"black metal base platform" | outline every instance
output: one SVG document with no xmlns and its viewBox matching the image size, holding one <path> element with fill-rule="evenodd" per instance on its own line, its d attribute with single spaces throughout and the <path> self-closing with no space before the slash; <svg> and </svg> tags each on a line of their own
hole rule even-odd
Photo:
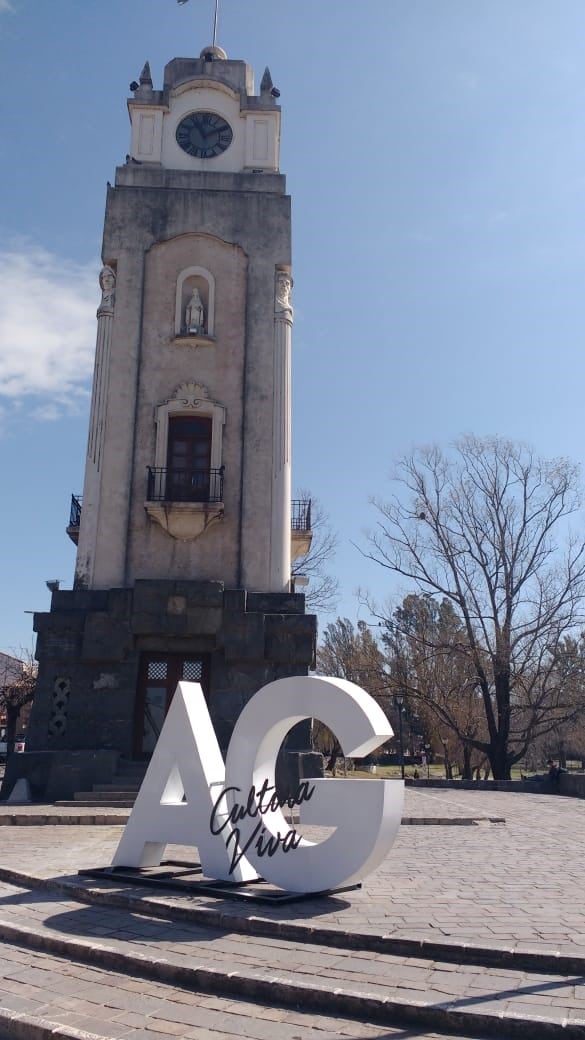
<svg viewBox="0 0 585 1040">
<path fill-rule="evenodd" d="M 79 876 L 91 877 L 140 886 L 163 889 L 192 896 L 197 895 L 245 900 L 252 902 L 279 905 L 311 899 L 332 896 L 345 892 L 360 889 L 361 883 L 335 889 L 308 893 L 295 893 L 284 891 L 261 878 L 252 881 L 242 882 L 221 881 L 204 878 L 200 864 L 171 860 L 165 860 L 157 867 L 145 868 L 119 867 L 87 868 L 78 871 Z"/>
</svg>

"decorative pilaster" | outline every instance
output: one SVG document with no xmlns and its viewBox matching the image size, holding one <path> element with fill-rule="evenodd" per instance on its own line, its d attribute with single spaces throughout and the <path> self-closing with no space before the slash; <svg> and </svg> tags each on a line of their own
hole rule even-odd
<svg viewBox="0 0 585 1040">
<path fill-rule="evenodd" d="M 75 579 L 76 585 L 86 585 L 91 575 L 93 551 L 98 515 L 97 505 L 99 497 L 100 472 L 106 419 L 112 328 L 115 301 L 116 275 L 112 267 L 106 265 L 100 270 L 99 281 L 102 297 L 97 313 L 97 337 L 87 451 L 86 467 Z"/>
<path fill-rule="evenodd" d="M 115 300 L 116 275 L 112 268 L 106 265 L 100 272 L 99 281 L 102 292 L 102 299 L 97 312 L 98 325 L 91 410 L 87 454 L 99 472 L 100 467 L 108 385 L 109 360 L 112 324 Z"/>
<path fill-rule="evenodd" d="M 291 497 L 291 345 L 293 314 L 291 302 L 292 277 L 286 268 L 277 268 L 275 278 L 273 413 L 272 515 L 270 558 L 270 592 L 289 591 L 291 567 L 290 533 Z"/>
</svg>

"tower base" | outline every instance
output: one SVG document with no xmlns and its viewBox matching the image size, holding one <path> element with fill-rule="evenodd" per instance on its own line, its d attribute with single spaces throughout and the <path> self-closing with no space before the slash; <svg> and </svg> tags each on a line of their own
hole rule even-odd
<svg viewBox="0 0 585 1040">
<path fill-rule="evenodd" d="M 316 642 L 316 616 L 306 614 L 303 594 L 258 593 L 226 589 L 221 582 L 141 580 L 129 589 L 55 591 L 49 613 L 35 614 L 39 675 L 24 754 L 13 755 L 7 767 L 5 792 L 21 777 L 28 779 L 34 800 L 71 799 L 76 791 L 112 781 L 121 758 L 147 761 L 152 751 L 178 680 L 201 681 L 220 746 L 225 754 L 235 723 L 244 705 L 262 685 L 279 678 L 307 674 L 314 661 Z M 311 753 L 309 720 L 290 731 L 280 757 L 278 783 L 282 791 L 295 790 L 300 779 L 323 774 L 320 756 Z"/>
</svg>

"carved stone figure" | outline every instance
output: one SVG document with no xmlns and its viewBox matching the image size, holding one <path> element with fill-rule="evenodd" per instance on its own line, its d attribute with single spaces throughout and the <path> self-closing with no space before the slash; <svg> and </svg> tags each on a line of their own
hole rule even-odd
<svg viewBox="0 0 585 1040">
<path fill-rule="evenodd" d="M 291 298 L 292 284 L 292 279 L 289 273 L 285 271 L 278 271 L 276 277 L 276 296 L 275 311 L 287 311 L 292 312 Z"/>
<path fill-rule="evenodd" d="M 200 295 L 199 289 L 194 287 L 190 298 L 186 306 L 185 317 L 185 326 L 188 334 L 197 334 L 205 331 L 204 318 L 204 307 Z"/>
<path fill-rule="evenodd" d="M 100 270 L 99 281 L 100 287 L 102 291 L 102 298 L 100 306 L 100 310 L 102 309 L 113 310 L 115 299 L 116 276 L 114 271 L 110 266 L 106 265 Z"/>
</svg>

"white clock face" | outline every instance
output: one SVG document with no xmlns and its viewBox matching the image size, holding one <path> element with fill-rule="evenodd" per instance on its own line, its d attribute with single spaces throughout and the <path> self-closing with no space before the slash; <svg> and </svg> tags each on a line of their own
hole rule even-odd
<svg viewBox="0 0 585 1040">
<path fill-rule="evenodd" d="M 233 131 L 225 119 L 215 113 L 204 111 L 196 111 L 183 118 L 177 127 L 176 138 L 178 145 L 188 154 L 194 157 L 206 159 L 217 157 L 225 151 L 231 143 L 233 138 Z"/>
</svg>

